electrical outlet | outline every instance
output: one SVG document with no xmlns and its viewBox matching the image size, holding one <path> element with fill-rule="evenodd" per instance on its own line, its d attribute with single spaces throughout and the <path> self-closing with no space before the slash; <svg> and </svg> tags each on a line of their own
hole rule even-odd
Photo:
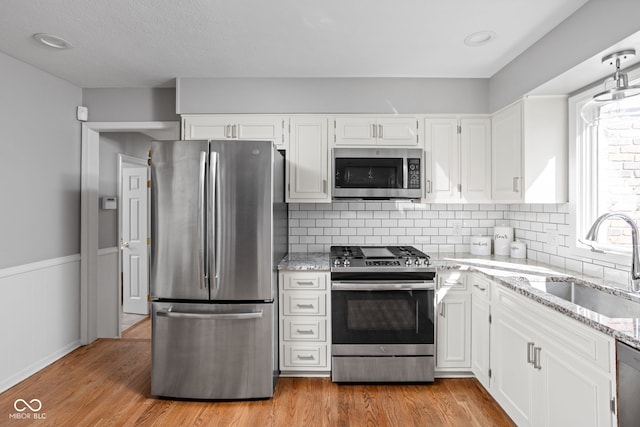
<svg viewBox="0 0 640 427">
<path fill-rule="evenodd" d="M 547 236 L 548 244 L 554 246 L 558 246 L 559 240 L 559 234 L 558 230 L 550 229 L 546 230 Z"/>
<path fill-rule="evenodd" d="M 451 225 L 453 229 L 453 235 L 457 237 L 462 235 L 462 222 L 460 221 L 453 221 L 452 220 Z"/>
</svg>

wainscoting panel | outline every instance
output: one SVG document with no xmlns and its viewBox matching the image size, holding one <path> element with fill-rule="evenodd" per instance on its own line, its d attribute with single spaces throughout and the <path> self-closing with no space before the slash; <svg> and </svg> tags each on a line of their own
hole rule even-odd
<svg viewBox="0 0 640 427">
<path fill-rule="evenodd" d="M 2 347 L 0 354 L 0 392 L 9 388 L 80 346 L 80 255 L 73 255 L 4 269 L 0 269 L 0 294 L 4 304 L 0 312 L 0 340 Z"/>
</svg>

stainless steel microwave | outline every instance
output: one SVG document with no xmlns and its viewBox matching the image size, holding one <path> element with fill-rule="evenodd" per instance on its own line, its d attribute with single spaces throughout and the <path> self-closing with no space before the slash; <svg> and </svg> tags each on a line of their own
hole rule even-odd
<svg viewBox="0 0 640 427">
<path fill-rule="evenodd" d="M 333 148 L 333 175 L 333 198 L 378 199 L 420 199 L 423 195 L 422 187 L 423 173 L 423 149 L 335 148 Z"/>
</svg>

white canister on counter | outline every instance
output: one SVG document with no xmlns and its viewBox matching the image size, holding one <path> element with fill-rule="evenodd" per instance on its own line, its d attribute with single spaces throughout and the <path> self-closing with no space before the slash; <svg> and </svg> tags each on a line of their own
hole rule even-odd
<svg viewBox="0 0 640 427">
<path fill-rule="evenodd" d="M 519 241 L 515 241 L 510 244 L 510 254 L 511 258 L 521 259 L 525 259 L 527 254 L 526 251 L 526 244 L 523 242 Z"/>
<path fill-rule="evenodd" d="M 499 225 L 494 228 L 494 253 L 497 255 L 505 255 L 509 256 L 511 252 L 511 248 L 510 245 L 514 238 L 514 231 L 513 227 L 503 225 Z"/>
<path fill-rule="evenodd" d="M 491 255 L 491 236 L 470 236 L 470 253 L 476 255 Z"/>
</svg>

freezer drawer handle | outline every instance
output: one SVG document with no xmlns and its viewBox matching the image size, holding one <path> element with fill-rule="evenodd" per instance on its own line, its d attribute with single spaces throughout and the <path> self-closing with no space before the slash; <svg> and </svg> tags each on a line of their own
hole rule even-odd
<svg viewBox="0 0 640 427">
<path fill-rule="evenodd" d="M 255 312 L 221 313 L 194 313 L 174 312 L 170 309 L 165 311 L 158 311 L 157 314 L 160 317 L 190 319 L 213 320 L 236 320 L 255 319 L 262 318 L 263 314 L 262 310 Z"/>
</svg>

